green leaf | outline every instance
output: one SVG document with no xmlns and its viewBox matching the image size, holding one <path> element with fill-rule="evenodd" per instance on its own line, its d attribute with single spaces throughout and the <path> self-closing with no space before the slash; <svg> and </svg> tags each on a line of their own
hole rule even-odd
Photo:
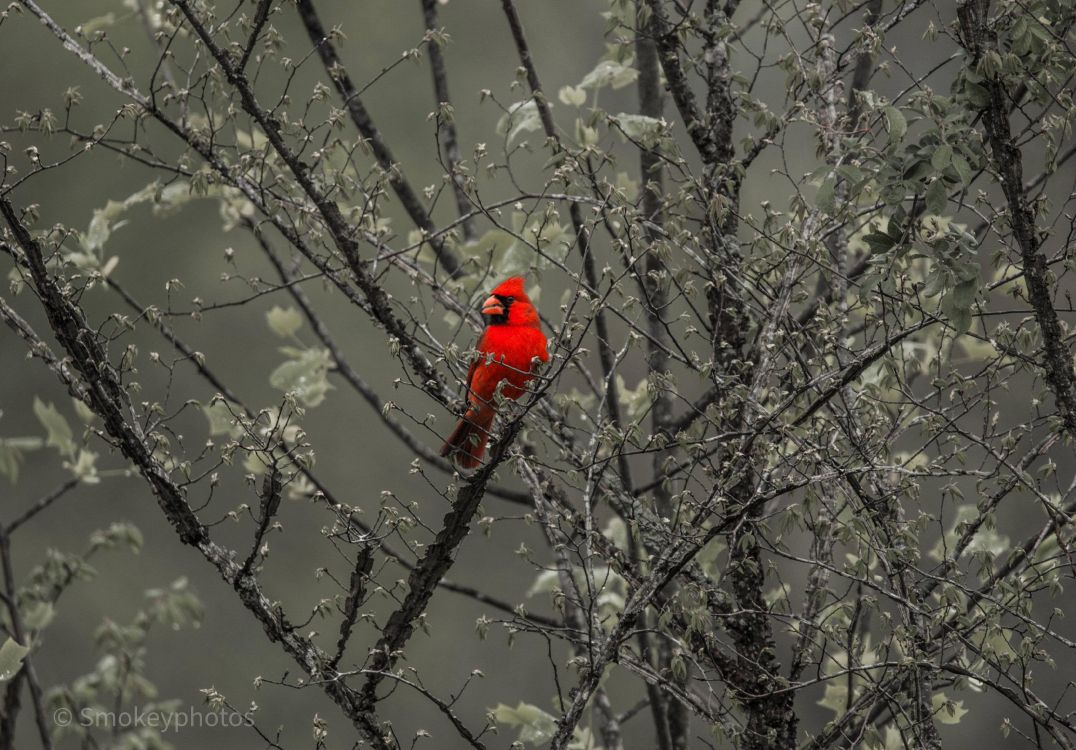
<svg viewBox="0 0 1076 750">
<path fill-rule="evenodd" d="M 210 436 L 226 435 L 234 439 L 242 433 L 243 429 L 234 415 L 236 411 L 222 398 L 216 398 L 208 405 L 201 407 L 209 424 L 209 432 Z"/>
<path fill-rule="evenodd" d="M 1012 646 L 1010 640 L 1012 631 L 1000 628 L 995 629 L 991 628 L 989 634 L 985 637 L 981 648 L 988 651 L 993 655 L 995 659 L 1000 659 L 1012 662 L 1019 658 L 1019 654 Z"/>
<path fill-rule="evenodd" d="M 686 680 L 687 674 L 687 667 L 683 655 L 678 653 L 673 656 L 670 663 L 673 675 L 678 681 L 682 681 Z"/>
<path fill-rule="evenodd" d="M 6 440 L 0 440 L 0 475 L 7 477 L 13 486 L 17 482 L 20 463 L 23 459 L 20 451 L 9 445 Z"/>
<path fill-rule="evenodd" d="M 950 295 L 953 301 L 953 304 L 964 307 L 971 307 L 977 295 L 979 286 L 977 277 L 972 277 L 961 281 L 955 285 Z"/>
<path fill-rule="evenodd" d="M 138 191 L 130 195 L 122 201 L 108 200 L 103 208 L 95 209 L 94 213 L 86 233 L 82 236 L 82 244 L 85 249 L 92 252 L 101 250 L 113 231 L 118 229 L 125 225 L 126 221 L 119 221 L 120 217 L 130 208 L 139 204 L 154 200 L 161 190 L 158 182 L 154 181 Z"/>
<path fill-rule="evenodd" d="M 835 180 L 831 174 L 822 183 L 816 195 L 816 204 L 819 209 L 827 213 L 833 213 L 835 210 Z"/>
<path fill-rule="evenodd" d="M 904 180 L 917 182 L 925 180 L 934 174 L 934 170 L 929 160 L 924 158 L 913 161 L 903 174 Z M 901 187 L 901 195 L 903 195 L 903 187 Z"/>
<path fill-rule="evenodd" d="M 40 631 L 49 625 L 54 618 L 56 613 L 55 607 L 52 603 L 45 601 L 38 601 L 33 605 L 26 608 L 23 612 L 23 624 L 32 631 Z"/>
<path fill-rule="evenodd" d="M 633 388 L 628 388 L 622 375 L 617 374 L 616 379 L 619 401 L 624 408 L 628 419 L 635 420 L 642 416 L 650 408 L 652 401 L 648 388 L 648 380 L 644 378 Z"/>
<path fill-rule="evenodd" d="M 110 200 L 104 209 L 96 209 L 86 232 L 82 238 L 82 244 L 88 250 L 93 251 L 102 248 L 112 232 L 113 227 L 111 220 L 118 211 L 112 210 L 116 207 L 122 208 L 122 204 Z M 116 228 L 122 225 L 117 224 Z"/>
<path fill-rule="evenodd" d="M 21 668 L 23 660 L 29 652 L 30 648 L 20 644 L 11 638 L 8 638 L 0 649 L 0 680 L 10 680 Z"/>
<path fill-rule="evenodd" d="M 959 282 L 942 298 L 941 309 L 948 319 L 958 334 L 965 333 L 971 326 L 971 309 L 978 292 L 979 287 L 978 278 L 971 278 Z"/>
<path fill-rule="evenodd" d="M 952 165 L 959 177 L 962 183 L 965 187 L 971 184 L 972 177 L 972 170 L 971 166 L 965 157 L 960 154 L 954 154 L 952 158 Z"/>
<path fill-rule="evenodd" d="M 617 189 L 622 191 L 628 202 L 634 203 L 638 196 L 639 192 L 639 182 L 633 179 L 625 172 L 617 172 L 615 184 Z"/>
<path fill-rule="evenodd" d="M 902 140 L 908 129 L 907 120 L 901 111 L 895 107 L 890 105 L 885 107 L 885 116 L 890 143 L 896 143 Z"/>
<path fill-rule="evenodd" d="M 283 308 L 275 306 L 265 314 L 269 328 L 279 337 L 286 338 L 293 336 L 299 329 L 303 322 L 301 313 L 293 307 Z"/>
<path fill-rule="evenodd" d="M 959 724 L 962 718 L 969 711 L 963 707 L 964 701 L 950 701 L 946 696 L 944 692 L 935 693 L 932 699 L 932 706 L 935 714 L 935 718 L 942 724 L 952 725 Z"/>
<path fill-rule="evenodd" d="M 601 60 L 592 71 L 588 73 L 580 83 L 579 88 L 599 89 L 608 86 L 614 89 L 619 89 L 635 81 L 638 76 L 638 72 L 630 62 L 622 63 L 612 60 Z"/>
<path fill-rule="evenodd" d="M 94 531 L 90 538 L 90 545 L 92 550 L 103 549 L 115 549 L 121 547 L 125 547 L 136 553 L 140 552 L 144 541 L 143 536 L 139 529 L 132 524 L 124 522 L 114 522 L 106 529 Z"/>
<path fill-rule="evenodd" d="M 83 401 L 79 398 L 74 398 L 73 396 L 72 400 L 75 412 L 84 423 L 88 424 L 96 418 L 95 412 Z"/>
<path fill-rule="evenodd" d="M 924 197 L 928 214 L 941 215 L 945 212 L 948 197 L 947 188 L 943 179 L 937 178 L 928 188 Z"/>
<path fill-rule="evenodd" d="M 79 27 L 83 35 L 90 36 L 98 32 L 111 27 L 116 24 L 116 13 L 110 12 L 103 15 L 95 17 L 81 24 Z"/>
<path fill-rule="evenodd" d="M 305 406 L 310 407 L 318 406 L 332 387 L 327 378 L 329 368 L 331 364 L 331 357 L 328 349 L 312 348 L 299 350 L 287 347 L 280 350 L 292 357 L 280 365 L 270 374 L 270 385 L 294 396 Z"/>
<path fill-rule="evenodd" d="M 965 333 L 971 328 L 972 317 L 970 309 L 962 308 L 952 308 L 946 311 L 946 315 L 955 331 L 959 334 Z"/>
<path fill-rule="evenodd" d="M 501 229 L 491 229 L 477 239 L 466 243 L 461 246 L 461 251 L 467 255 L 484 261 L 490 253 L 494 253 L 499 250 L 504 251 L 517 241 L 511 233 Z"/>
<path fill-rule="evenodd" d="M 873 253 L 880 254 L 884 254 L 895 246 L 896 242 L 892 236 L 886 233 L 878 232 L 872 232 L 863 236 L 863 241 L 868 245 Z"/>
<path fill-rule="evenodd" d="M 500 703 L 492 712 L 496 723 L 520 728 L 518 741 L 537 746 L 550 740 L 556 732 L 557 725 L 556 720 L 553 716 L 534 705 L 521 702 L 514 708 Z"/>
<path fill-rule="evenodd" d="M 498 267 L 503 275 L 507 276 L 522 275 L 528 273 L 532 261 L 536 262 L 541 259 L 530 248 L 520 243 L 513 243 L 502 256 Z"/>
<path fill-rule="evenodd" d="M 977 107 L 984 108 L 990 105 L 992 100 L 988 89 L 980 84 L 975 83 L 968 85 L 966 91 L 969 101 Z"/>
<path fill-rule="evenodd" d="M 596 145 L 599 139 L 598 129 L 587 126 L 582 118 L 575 118 L 574 136 L 580 145 L 584 147 Z"/>
<path fill-rule="evenodd" d="M 626 137 L 641 144 L 647 148 L 652 148 L 657 145 L 666 128 L 663 120 L 646 116 L 634 114 L 619 113 L 612 118 Z"/>
<path fill-rule="evenodd" d="M 947 144 L 941 144 L 933 153 L 931 159 L 931 163 L 935 170 L 942 172 L 949 166 L 953 158 L 953 147 Z"/>
<path fill-rule="evenodd" d="M 32 437 L 22 438 L 0 438 L 0 476 L 6 476 L 12 484 L 16 483 L 18 478 L 20 465 L 23 460 L 23 451 L 40 449 L 45 444 L 40 438 Z"/>
<path fill-rule="evenodd" d="M 98 454 L 86 449 L 79 450 L 77 460 L 73 462 L 64 462 L 64 467 L 72 472 L 75 477 L 85 484 L 97 484 L 101 482 L 96 467 L 96 462 Z"/>
<path fill-rule="evenodd" d="M 507 113 L 500 118 L 497 127 L 497 132 L 507 136 L 507 141 L 509 145 L 522 133 L 540 130 L 542 126 L 537 104 L 533 98 L 511 104 Z"/>
<path fill-rule="evenodd" d="M 559 574 L 557 570 L 543 570 L 537 576 L 525 595 L 528 599 L 541 594 L 551 594 L 559 585 Z"/>
<path fill-rule="evenodd" d="M 73 438 L 73 433 L 67 421 L 51 403 L 47 405 L 35 396 L 33 410 L 38 419 L 47 431 L 46 445 L 56 448 L 63 456 L 74 457 L 75 446 Z"/>
<path fill-rule="evenodd" d="M 586 101 L 587 95 L 585 90 L 581 87 L 565 86 L 558 91 L 558 99 L 565 105 L 577 107 L 582 106 Z"/>
</svg>

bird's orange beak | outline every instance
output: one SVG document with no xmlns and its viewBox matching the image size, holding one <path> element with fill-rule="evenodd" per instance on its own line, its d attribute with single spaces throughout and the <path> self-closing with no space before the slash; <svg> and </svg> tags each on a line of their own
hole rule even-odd
<svg viewBox="0 0 1076 750">
<path fill-rule="evenodd" d="M 497 316 L 505 314 L 505 308 L 501 301 L 495 296 L 490 295 L 484 302 L 481 311 L 483 315 L 488 315 Z"/>
</svg>

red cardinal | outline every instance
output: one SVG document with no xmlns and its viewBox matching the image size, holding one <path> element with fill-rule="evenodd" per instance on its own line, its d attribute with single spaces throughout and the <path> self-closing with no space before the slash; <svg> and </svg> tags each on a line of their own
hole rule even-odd
<svg viewBox="0 0 1076 750">
<path fill-rule="evenodd" d="M 497 286 L 483 304 L 481 312 L 488 324 L 476 347 L 480 357 L 471 364 L 467 378 L 469 408 L 447 439 L 441 450 L 441 456 L 451 456 L 461 467 L 471 469 L 480 464 L 496 412 L 494 394 L 502 381 L 506 381 L 501 394 L 512 400 L 518 399 L 525 391 L 525 387 L 532 378 L 532 360 L 536 357 L 545 363 L 549 358 L 546 339 L 540 328 L 540 321 L 536 310 L 526 294 L 523 277 L 511 277 Z"/>
</svg>

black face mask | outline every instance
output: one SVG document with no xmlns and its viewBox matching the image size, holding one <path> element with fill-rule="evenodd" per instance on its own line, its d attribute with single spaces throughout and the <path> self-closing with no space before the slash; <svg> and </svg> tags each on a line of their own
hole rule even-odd
<svg viewBox="0 0 1076 750">
<path fill-rule="evenodd" d="M 500 295 L 493 295 L 502 305 L 504 312 L 497 315 L 483 315 L 486 319 L 486 325 L 506 325 L 508 321 L 509 309 L 514 301 L 514 297 L 508 297 Z"/>
</svg>

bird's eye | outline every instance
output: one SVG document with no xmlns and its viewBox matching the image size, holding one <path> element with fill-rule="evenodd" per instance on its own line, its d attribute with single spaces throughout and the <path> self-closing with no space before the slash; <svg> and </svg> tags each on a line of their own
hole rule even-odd
<svg viewBox="0 0 1076 750">
<path fill-rule="evenodd" d="M 513 296 L 509 296 L 505 298 L 505 303 L 510 305 L 511 304 L 516 300 Z"/>
</svg>

